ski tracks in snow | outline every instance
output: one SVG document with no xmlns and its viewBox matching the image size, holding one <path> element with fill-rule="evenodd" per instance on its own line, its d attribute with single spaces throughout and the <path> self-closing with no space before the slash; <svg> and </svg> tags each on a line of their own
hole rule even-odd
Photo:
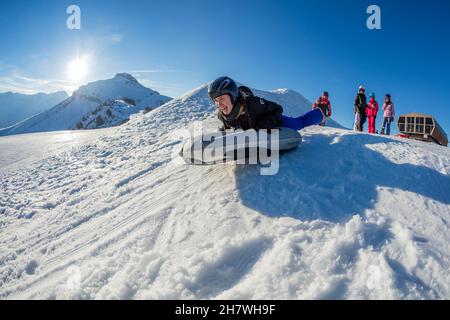
<svg viewBox="0 0 450 320">
<path fill-rule="evenodd" d="M 93 215 L 83 221 L 71 226 L 70 230 L 65 230 L 51 240 L 51 251 L 38 242 L 32 243 L 26 241 L 22 243 L 23 251 L 32 251 L 45 252 L 46 258 L 42 257 L 38 263 L 34 258 L 30 261 L 39 265 L 39 272 L 34 279 L 26 285 L 22 283 L 19 287 L 9 286 L 4 288 L 6 295 L 19 289 L 22 290 L 45 280 L 57 273 L 63 273 L 71 264 L 80 264 L 85 256 L 95 256 L 112 246 L 116 245 L 117 241 L 122 240 L 144 225 L 153 221 L 163 225 L 165 216 L 170 213 L 171 203 L 183 196 L 179 185 L 184 183 L 183 191 L 187 192 L 201 180 L 214 179 L 211 177 L 221 171 L 217 168 L 191 167 L 186 166 L 178 167 L 173 167 L 168 160 L 164 163 L 158 162 L 139 172 L 119 181 L 113 187 L 118 189 L 123 188 L 126 184 L 139 178 L 145 180 L 147 185 L 126 193 L 132 201 L 125 201 L 109 210 L 104 210 L 101 215 Z M 184 181 L 186 176 L 199 177 L 190 181 Z M 186 170 L 194 171 L 191 176 L 184 174 Z M 164 189 L 158 189 L 159 185 L 164 185 Z M 30 242 L 36 237 L 29 237 Z"/>
</svg>

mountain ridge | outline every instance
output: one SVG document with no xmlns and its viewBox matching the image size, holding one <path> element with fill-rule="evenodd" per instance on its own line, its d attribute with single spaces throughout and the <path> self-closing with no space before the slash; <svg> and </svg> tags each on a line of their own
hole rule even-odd
<svg viewBox="0 0 450 320">
<path fill-rule="evenodd" d="M 44 93 L 40 92 L 33 94 L 25 94 L 8 91 L 9 92 L 0 93 L 0 128 L 6 128 L 33 116 L 50 108 L 68 97 L 67 93 L 63 91 L 59 91 L 52 93 Z"/>
<path fill-rule="evenodd" d="M 50 109 L 39 114 L 0 131 L 0 136 L 14 134 L 74 129 L 95 128 L 102 128 L 106 125 L 111 126 L 119 125 L 129 120 L 130 116 L 144 110 L 147 111 L 160 106 L 172 98 L 161 95 L 156 91 L 145 87 L 138 82 L 134 77 L 126 73 L 118 73 L 113 78 L 91 82 L 81 87 L 65 100 Z M 87 122 L 82 119 L 93 115 L 102 104 L 102 113 L 95 115 L 98 125 L 92 125 L 92 121 Z M 119 104 L 115 102 L 119 100 L 124 103 Z M 109 101 L 109 105 L 105 104 Z"/>
</svg>

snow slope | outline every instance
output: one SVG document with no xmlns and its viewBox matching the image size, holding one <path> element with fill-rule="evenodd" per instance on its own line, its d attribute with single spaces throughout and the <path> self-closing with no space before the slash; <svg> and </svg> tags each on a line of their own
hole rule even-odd
<svg viewBox="0 0 450 320">
<path fill-rule="evenodd" d="M 302 131 L 304 141 L 301 147 L 281 157 L 279 174 L 272 176 L 261 176 L 258 166 L 228 164 L 212 166 L 188 166 L 174 156 L 182 145 L 182 129 L 189 127 L 194 120 L 203 120 L 210 129 L 219 126 L 207 97 L 206 88 L 202 86 L 142 116 L 137 116 L 122 126 L 88 133 L 96 136 L 75 144 L 63 144 L 59 148 L 40 146 L 53 150 L 49 155 L 42 155 L 20 167 L 10 165 L 7 158 L 0 158 L 0 297 L 6 299 L 30 298 L 109 299 L 169 299 L 190 298 L 213 299 L 356 299 L 450 299 L 450 149 L 426 143 L 358 133 L 336 128 L 311 127 Z M 263 93 L 264 97 L 283 103 L 288 113 L 298 114 L 302 108 L 296 93 L 279 90 Z M 0 147 L 8 143 L 14 137 L 2 137 Z M 54 132 L 55 137 L 64 137 L 68 132 Z M 33 135 L 28 135 L 29 145 Z"/>
<path fill-rule="evenodd" d="M 154 108 L 160 106 L 171 99 L 161 95 L 157 92 L 143 86 L 131 75 L 124 73 L 119 73 L 112 79 L 96 81 L 81 87 L 70 97 L 59 104 L 48 110 L 8 128 L 0 130 L 0 135 L 6 135 L 47 131 L 52 131 L 72 129 L 91 128 L 119 125 L 127 121 L 131 114 L 138 112 L 147 108 Z M 85 121 L 94 115 L 94 122 L 90 121 Z M 95 121 L 99 116 L 102 117 L 100 121 Z M 117 111 L 119 105 L 123 110 Z"/>
<path fill-rule="evenodd" d="M 4 93 L 0 93 L 0 128 L 4 128 L 15 124 L 32 116 L 51 108 L 68 97 L 65 92 L 57 92 L 49 94 L 41 93 L 30 95 L 8 92 Z"/>
</svg>

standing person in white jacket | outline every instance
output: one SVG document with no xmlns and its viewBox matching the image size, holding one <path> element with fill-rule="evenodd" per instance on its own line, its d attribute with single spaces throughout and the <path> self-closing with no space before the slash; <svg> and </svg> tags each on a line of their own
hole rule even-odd
<svg viewBox="0 0 450 320">
<path fill-rule="evenodd" d="M 390 127 L 392 122 L 394 121 L 395 113 L 394 105 L 391 99 L 391 95 L 390 94 L 386 94 L 385 102 L 383 106 L 384 115 L 382 128 L 381 130 L 381 134 L 391 135 L 390 134 Z"/>
</svg>

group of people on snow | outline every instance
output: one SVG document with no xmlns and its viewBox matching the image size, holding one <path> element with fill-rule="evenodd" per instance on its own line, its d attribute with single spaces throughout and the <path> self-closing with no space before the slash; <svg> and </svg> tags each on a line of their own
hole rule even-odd
<svg viewBox="0 0 450 320">
<path fill-rule="evenodd" d="M 354 108 L 355 119 L 354 124 L 354 130 L 364 132 L 364 124 L 368 121 L 368 133 L 377 133 L 376 128 L 376 120 L 379 110 L 379 106 L 374 93 L 371 92 L 368 103 L 364 87 L 360 86 L 355 99 Z M 390 135 L 390 128 L 391 124 L 394 120 L 395 114 L 394 105 L 390 94 L 386 94 L 384 103 L 382 107 L 383 113 L 383 118 L 382 127 L 380 133 L 383 134 Z M 320 125 L 325 126 L 326 117 L 327 118 L 331 117 L 331 103 L 329 99 L 329 95 L 326 91 L 312 104 L 312 109 L 320 109 L 325 116 Z"/>
<path fill-rule="evenodd" d="M 368 133 L 376 133 L 376 120 L 379 109 L 379 106 L 374 93 L 371 93 L 369 103 L 367 100 L 364 86 L 360 86 L 357 94 L 355 100 L 354 107 L 355 119 L 354 126 L 354 130 L 359 131 L 364 131 L 364 125 L 367 120 L 368 123 Z M 383 113 L 383 118 L 382 127 L 380 133 L 383 134 L 390 135 L 390 127 L 392 122 L 394 121 L 395 113 L 394 105 L 390 94 L 385 94 L 385 100 L 382 107 Z"/>
<path fill-rule="evenodd" d="M 331 117 L 331 105 L 328 92 L 324 92 L 315 102 L 312 106 L 312 110 L 298 117 L 288 117 L 283 114 L 283 107 L 274 102 L 255 96 L 251 90 L 245 86 L 238 86 L 236 82 L 232 79 L 224 76 L 213 81 L 209 84 L 208 91 L 208 95 L 218 108 L 218 117 L 223 125 L 221 130 L 234 129 L 241 129 L 245 130 L 252 129 L 272 129 L 280 127 L 286 127 L 296 130 L 300 130 L 308 126 L 315 125 L 320 125 L 325 126 L 326 119 Z M 358 131 L 363 131 L 364 122 L 368 121 L 369 127 L 369 133 L 375 133 L 376 118 L 379 110 L 378 104 L 375 98 L 375 94 L 371 93 L 369 103 L 367 100 L 364 87 L 360 86 L 354 103 L 355 120 L 354 129 Z M 382 134 L 390 135 L 390 126 L 394 119 L 394 105 L 389 94 L 386 94 L 385 101 L 383 105 L 383 125 L 381 131 Z"/>
</svg>

